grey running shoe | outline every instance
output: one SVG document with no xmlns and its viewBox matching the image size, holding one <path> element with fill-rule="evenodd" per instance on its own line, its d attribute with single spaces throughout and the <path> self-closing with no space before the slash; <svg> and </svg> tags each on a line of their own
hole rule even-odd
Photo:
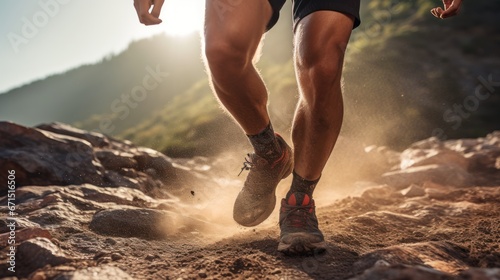
<svg viewBox="0 0 500 280">
<path fill-rule="evenodd" d="M 283 154 L 275 162 L 269 162 L 256 154 L 249 154 L 244 164 L 242 170 L 249 170 L 249 173 L 242 189 L 236 199 L 233 210 L 233 217 L 235 221 L 241 225 L 249 227 L 258 225 L 270 216 L 276 205 L 276 199 L 275 190 L 279 182 L 291 174 L 293 167 L 293 157 L 291 148 L 287 144 L 282 137 L 277 134 L 276 135 Z"/>
<path fill-rule="evenodd" d="M 302 254 L 321 253 L 326 250 L 326 243 L 323 235 L 318 226 L 318 221 L 315 212 L 315 207 L 314 200 L 304 193 L 293 193 L 287 200 L 283 199 L 281 203 L 280 216 L 280 227 L 281 231 L 280 238 L 280 242 L 278 246 L 278 251 L 287 254 Z"/>
</svg>

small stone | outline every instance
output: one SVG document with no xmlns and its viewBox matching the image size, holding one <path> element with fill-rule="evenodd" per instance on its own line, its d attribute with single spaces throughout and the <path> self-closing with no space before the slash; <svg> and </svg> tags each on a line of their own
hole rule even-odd
<svg viewBox="0 0 500 280">
<path fill-rule="evenodd" d="M 111 238 L 106 238 L 105 241 L 106 244 L 112 245 L 116 245 L 117 243 L 117 241 Z"/>
<path fill-rule="evenodd" d="M 156 257 L 155 255 L 149 254 L 145 257 L 145 260 L 150 261 L 154 260 Z"/>
<path fill-rule="evenodd" d="M 270 273 L 273 275 L 280 274 L 283 272 L 281 270 L 276 268 L 277 269 L 275 269 Z"/>
<path fill-rule="evenodd" d="M 203 278 L 207 278 L 207 273 L 203 272 L 199 272 L 198 275 L 199 277 Z"/>
<path fill-rule="evenodd" d="M 390 266 L 390 262 L 389 264 L 386 260 L 384 260 L 380 259 L 382 260 L 377 260 L 374 265 L 374 267 L 388 267 Z"/>
<path fill-rule="evenodd" d="M 102 251 L 97 253 L 96 253 L 93 258 L 95 260 L 97 260 L 103 257 L 104 257 L 109 253 L 103 252 Z"/>
<path fill-rule="evenodd" d="M 123 259 L 123 256 L 121 254 L 117 253 L 113 253 L 111 254 L 111 258 L 113 261 L 117 261 Z"/>
</svg>

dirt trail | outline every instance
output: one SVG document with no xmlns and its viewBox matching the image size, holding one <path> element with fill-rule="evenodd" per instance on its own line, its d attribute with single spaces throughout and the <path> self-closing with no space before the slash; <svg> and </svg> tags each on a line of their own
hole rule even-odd
<svg viewBox="0 0 500 280">
<path fill-rule="evenodd" d="M 247 231 L 214 243 L 208 242 L 201 236 L 188 235 L 163 241 L 132 238 L 106 237 L 68 229 L 53 237 L 61 242 L 58 246 L 77 252 L 99 252 L 85 255 L 89 260 L 74 262 L 67 266 L 44 269 L 39 273 L 50 279 L 64 271 L 107 264 L 119 268 L 135 279 L 223 279 L 344 279 L 353 277 L 364 272 L 376 278 L 376 272 L 391 279 L 397 279 L 405 273 L 413 277 L 404 279 L 449 279 L 472 267 L 492 268 L 500 266 L 500 187 L 451 188 L 430 183 L 424 186 L 425 195 L 408 198 L 392 187 L 382 187 L 368 190 L 361 197 L 345 198 L 329 206 L 318 209 L 320 224 L 329 245 L 326 253 L 302 257 L 289 257 L 276 252 L 279 232 L 276 226 Z M 500 271 L 496 269 L 496 277 L 500 277 Z M 429 272 L 424 267 L 436 269 Z M 479 279 L 496 279 L 492 278 L 474 278 Z"/>
<path fill-rule="evenodd" d="M 315 192 L 319 202 L 317 214 L 328 245 L 327 253 L 298 257 L 285 256 L 277 252 L 279 234 L 276 210 L 266 222 L 256 228 L 244 229 L 231 222 L 231 206 L 243 180 L 226 171 L 225 166 L 239 167 L 238 159 L 221 157 L 214 159 L 200 158 L 172 160 L 156 152 L 94 134 L 53 126 L 43 131 L 4 123 L 0 128 L 0 154 L 0 170 L 16 170 L 16 179 L 20 184 L 16 189 L 16 229 L 12 231 L 6 218 L 0 222 L 0 278 L 15 279 L 320 279 L 500 279 L 500 131 L 482 138 L 444 141 L 428 139 L 414 144 L 400 154 L 383 147 L 368 149 L 363 157 L 358 157 L 370 168 L 363 178 L 364 182 L 353 183 L 350 188 L 361 193 L 332 201 L 328 193 L 320 191 Z M 16 237 L 15 272 L 10 272 L 8 240 L 13 231 Z M 73 164 L 77 159 L 82 174 L 65 173 L 68 162 Z M 0 212 L 8 217 L 7 195 L 0 198 Z M 67 176 L 74 176 L 78 183 L 66 184 Z M 78 157 L 67 157 L 72 149 L 78 149 Z M 284 195 L 284 186 L 278 188 L 278 196 Z M 42 178 L 36 170 L 45 170 Z"/>
</svg>

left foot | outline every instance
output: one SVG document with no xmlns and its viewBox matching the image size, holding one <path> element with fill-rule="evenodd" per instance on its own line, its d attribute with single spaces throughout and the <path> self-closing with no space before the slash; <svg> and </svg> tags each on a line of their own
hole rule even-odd
<svg viewBox="0 0 500 280">
<path fill-rule="evenodd" d="M 280 238 L 280 242 L 278 246 L 278 251 L 287 254 L 300 254 L 321 253 L 326 250 L 326 243 L 323 235 L 318 226 L 318 221 L 315 212 L 315 207 L 314 200 L 308 195 L 304 193 L 294 193 L 287 199 L 283 199 L 281 203 L 280 216 L 279 222 L 281 231 Z"/>
<path fill-rule="evenodd" d="M 249 227 L 258 225 L 270 216 L 276 205 L 276 198 L 275 191 L 277 186 L 280 181 L 290 175 L 293 169 L 293 155 L 291 149 L 280 135 L 276 135 L 282 153 L 280 157 L 272 163 L 256 154 L 250 154 L 244 165 L 242 171 L 246 169 L 250 171 L 244 184 L 243 188 L 238 195 L 234 204 L 233 213 L 234 220 L 241 225 Z"/>
</svg>

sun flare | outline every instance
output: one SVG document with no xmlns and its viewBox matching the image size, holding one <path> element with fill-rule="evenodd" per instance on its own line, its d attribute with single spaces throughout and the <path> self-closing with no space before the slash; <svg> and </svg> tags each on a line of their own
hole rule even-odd
<svg viewBox="0 0 500 280">
<path fill-rule="evenodd" d="M 184 36 L 202 30 L 205 6 L 205 0 L 167 0 L 162 9 L 161 17 L 163 21 L 162 25 L 164 25 L 165 31 L 168 35 L 179 36 Z"/>
</svg>

